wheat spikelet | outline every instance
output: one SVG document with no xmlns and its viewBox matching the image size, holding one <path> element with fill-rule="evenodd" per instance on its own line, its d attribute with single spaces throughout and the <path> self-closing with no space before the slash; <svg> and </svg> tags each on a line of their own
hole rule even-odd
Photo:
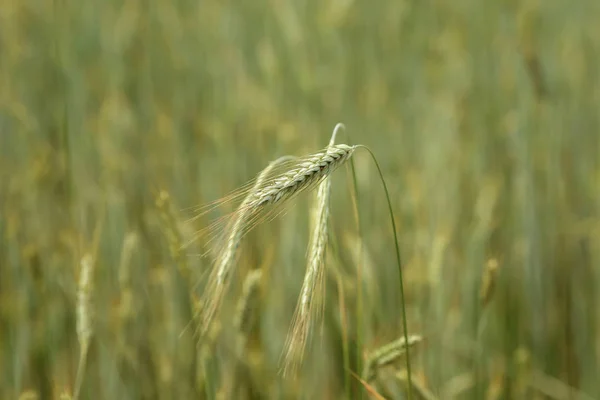
<svg viewBox="0 0 600 400">
<path fill-rule="evenodd" d="M 173 260 L 176 264 L 182 276 L 187 280 L 190 276 L 190 271 L 185 258 L 180 251 L 184 247 L 182 244 L 181 234 L 178 227 L 177 217 L 174 212 L 170 196 L 166 190 L 162 190 L 157 194 L 155 202 L 157 207 L 165 229 L 165 235 L 167 239 L 169 247 L 169 251 Z"/>
<path fill-rule="evenodd" d="M 269 184 L 254 193 L 248 204 L 250 208 L 258 208 L 268 205 L 273 205 L 286 200 L 298 193 L 303 191 L 317 184 L 341 165 L 348 160 L 357 147 L 341 144 L 327 147 L 322 151 L 303 158 L 297 167 L 276 178 Z"/>
<path fill-rule="evenodd" d="M 330 179 L 327 175 L 319 184 L 316 196 L 316 203 L 311 220 L 312 226 L 311 240 L 308 255 L 307 268 L 300 295 L 291 327 L 291 332 L 286 341 L 283 374 L 294 372 L 297 365 L 301 363 L 311 326 L 315 323 L 321 321 L 323 313 L 325 251 L 326 253 L 328 231 L 327 224 L 329 215 Z M 344 124 L 337 124 L 332 135 L 327 149 L 333 149 L 335 145 L 335 139 L 339 130 L 344 128 Z"/>
<path fill-rule="evenodd" d="M 264 220 L 269 220 L 278 215 L 278 210 L 287 202 L 303 191 L 311 189 L 346 161 L 353 153 L 357 147 L 340 144 L 302 158 L 295 159 L 295 164 L 293 168 L 271 178 L 269 176 L 282 159 L 276 160 L 261 172 L 252 188 L 238 209 L 233 214 L 227 227 L 225 244 L 217 259 L 216 268 L 212 271 L 205 289 L 202 313 L 200 323 L 199 332 L 202 336 L 207 330 L 212 320 L 219 309 L 225 292 L 229 285 L 235 265 L 235 258 L 242 239 L 251 229 Z M 287 162 L 290 157 L 285 157 Z"/>
<path fill-rule="evenodd" d="M 483 309 L 488 305 L 492 298 L 494 294 L 496 285 L 496 281 L 499 264 L 496 258 L 491 258 L 486 264 L 484 274 L 483 273 L 480 289 L 480 300 Z"/>
<path fill-rule="evenodd" d="M 90 340 L 93 333 L 93 317 L 92 302 L 94 259 L 90 254 L 86 254 L 81 261 L 81 268 L 78 286 L 77 299 L 77 315 L 76 328 L 78 339 L 80 346 L 80 356 L 76 379 L 75 393 L 74 398 L 78 399 L 81 388 Z"/>
<path fill-rule="evenodd" d="M 259 311 L 260 283 L 264 272 L 259 268 L 249 272 L 244 280 L 242 294 L 237 304 L 233 323 L 233 327 L 235 332 L 235 359 L 232 367 L 222 388 L 223 393 L 227 393 L 224 398 L 235 398 L 240 396 L 235 392 L 244 386 L 245 376 L 248 371 L 249 366 L 246 354 L 248 340 L 256 320 Z"/>
<path fill-rule="evenodd" d="M 94 264 L 94 261 L 91 255 L 87 254 L 81 259 L 81 269 L 78 288 L 77 299 L 77 326 L 76 326 L 79 343 L 83 347 L 87 346 L 92 335 L 93 331 L 93 322 L 91 306 L 92 288 L 93 283 L 92 280 Z"/>
<path fill-rule="evenodd" d="M 200 334 L 206 333 L 212 320 L 222 301 L 222 298 L 229 283 L 228 279 L 234 266 L 234 260 L 241 241 L 245 233 L 244 228 L 248 220 L 257 212 L 250 207 L 250 202 L 253 197 L 253 193 L 259 190 L 264 183 L 272 169 L 279 164 L 293 158 L 288 156 L 284 156 L 270 163 L 258 176 L 249 194 L 239 207 L 237 212 L 233 214 L 233 223 L 229 231 L 223 255 L 217 258 L 217 266 L 212 272 L 202 300 Z"/>
<path fill-rule="evenodd" d="M 134 315 L 132 281 L 131 260 L 135 250 L 138 245 L 138 235 L 134 232 L 130 232 L 126 234 L 123 242 L 118 271 L 118 279 L 121 296 L 118 314 L 120 319 L 120 326 L 123 327 L 127 324 L 125 323 Z M 123 339 L 126 335 L 120 335 L 119 338 Z"/>
<path fill-rule="evenodd" d="M 236 347 L 237 355 L 241 357 L 253 324 L 256 315 L 260 281 L 262 277 L 262 269 L 256 269 L 249 272 L 244 282 L 242 294 L 237 306 L 236 314 L 234 320 L 234 327 L 239 337 Z"/>
<path fill-rule="evenodd" d="M 319 186 L 317 197 L 317 208 L 314 213 L 314 219 L 316 223 L 313 229 L 307 268 L 292 325 L 291 335 L 287 338 L 284 374 L 289 370 L 293 371 L 296 363 L 301 363 L 304 350 L 312 323 L 320 321 L 322 316 L 324 281 L 324 272 L 325 252 L 327 244 L 327 220 L 329 215 L 328 204 L 330 184 L 328 179 Z"/>
<path fill-rule="evenodd" d="M 377 369 L 389 364 L 396 360 L 406 353 L 409 348 L 422 341 L 422 337 L 419 335 L 409 335 L 407 344 L 404 337 L 395 340 L 373 351 L 367 358 L 362 376 L 364 380 L 368 382 L 374 379 L 376 375 Z"/>
</svg>

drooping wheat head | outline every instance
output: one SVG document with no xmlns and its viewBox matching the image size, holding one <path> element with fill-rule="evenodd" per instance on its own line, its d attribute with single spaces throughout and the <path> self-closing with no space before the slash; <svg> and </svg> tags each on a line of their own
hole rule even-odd
<svg viewBox="0 0 600 400">
<path fill-rule="evenodd" d="M 320 183 L 318 187 L 311 219 L 311 239 L 308 253 L 307 268 L 300 295 L 293 319 L 290 333 L 286 341 L 284 353 L 284 362 L 283 371 L 284 375 L 295 372 L 297 366 L 301 363 L 306 345 L 312 326 L 321 321 L 323 316 L 324 296 L 325 259 L 328 235 L 329 202 L 331 182 L 328 175 Z M 332 149 L 335 145 L 335 139 L 339 130 L 344 128 L 344 124 L 336 124 L 327 149 Z"/>
<path fill-rule="evenodd" d="M 357 147 L 340 144 L 310 155 L 303 157 L 291 159 L 287 157 L 274 161 L 264 170 L 260 174 L 237 210 L 229 216 L 224 236 L 215 267 L 211 273 L 204 291 L 199 330 L 200 335 L 206 332 L 215 315 L 218 311 L 231 280 L 231 275 L 235 268 L 235 258 L 242 239 L 256 225 L 274 218 L 281 212 L 283 206 L 300 193 L 313 188 L 347 160 Z"/>
<path fill-rule="evenodd" d="M 260 189 L 267 179 L 272 170 L 279 164 L 290 161 L 294 157 L 284 156 L 270 163 L 265 169 L 260 172 L 247 196 L 238 208 L 236 212 L 231 215 L 231 219 L 223 231 L 226 239 L 224 247 L 221 251 L 221 255 L 217 257 L 217 266 L 212 271 L 201 301 L 202 307 L 199 311 L 201 314 L 200 329 L 199 334 L 205 334 L 222 301 L 222 298 L 229 283 L 228 279 L 234 266 L 235 257 L 240 244 L 245 232 L 245 227 L 252 216 L 256 217 L 256 209 L 252 209 L 248 204 L 254 192 Z M 215 229 L 218 225 L 213 226 Z"/>
</svg>

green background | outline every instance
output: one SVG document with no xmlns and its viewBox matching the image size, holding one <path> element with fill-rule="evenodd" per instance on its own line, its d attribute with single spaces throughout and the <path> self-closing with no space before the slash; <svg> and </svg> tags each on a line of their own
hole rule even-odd
<svg viewBox="0 0 600 400">
<path fill-rule="evenodd" d="M 366 391 L 344 366 L 344 346 L 349 349 L 349 368 L 358 374 L 367 353 L 402 335 L 398 272 L 384 194 L 373 163 L 363 150 L 355 154 L 361 231 L 357 231 L 350 171 L 343 167 L 333 174 L 325 320 L 307 349 L 299 380 L 283 380 L 278 364 L 305 271 L 310 196 L 301 195 L 284 216 L 249 233 L 242 249 L 235 282 L 218 319 L 221 328 L 214 346 L 197 347 L 188 324 L 211 263 L 192 247 L 178 253 L 178 241 L 187 241 L 207 220 L 186 224 L 192 207 L 218 199 L 248 181 L 270 161 L 284 154 L 305 155 L 325 146 L 337 121 L 348 126 L 340 141 L 370 146 L 380 163 L 391 193 L 403 259 L 409 333 L 426 338 L 411 354 L 414 379 L 438 398 L 577 398 L 579 391 L 600 398 L 600 316 L 599 312 L 600 258 L 600 5 L 597 1 L 515 0 L 394 1 L 336 0 L 318 1 L 4 0 L 0 10 L 0 398 L 57 398 L 73 394 L 79 353 L 76 325 L 77 284 L 81 260 L 87 252 L 94 256 L 94 331 L 80 397 L 91 399 L 139 399 L 227 398 L 233 368 L 242 365 L 239 398 L 356 398 Z M 232 316 L 246 272 L 259 266 L 264 271 L 256 324 L 242 360 L 232 354 Z M 400 399 L 403 387 L 393 374 L 404 366 L 400 361 L 380 371 L 377 389 L 383 395 Z M 479 298 L 486 265 L 498 265 L 490 301 Z M 160 190 L 170 194 L 168 206 L 156 206 Z M 231 211 L 226 204 L 215 215 Z"/>
</svg>

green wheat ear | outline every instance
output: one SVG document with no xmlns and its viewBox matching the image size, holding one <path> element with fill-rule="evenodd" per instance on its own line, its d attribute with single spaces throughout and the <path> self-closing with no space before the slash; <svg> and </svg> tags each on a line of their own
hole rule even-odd
<svg viewBox="0 0 600 400">
<path fill-rule="evenodd" d="M 285 376 L 288 372 L 295 373 L 296 368 L 301 362 L 313 326 L 322 322 L 324 307 L 326 252 L 328 245 L 328 235 L 329 203 L 331 187 L 330 175 L 326 175 L 321 181 L 318 186 L 311 217 L 311 233 L 306 271 L 303 283 L 291 326 L 290 332 L 286 341 L 283 372 Z M 338 132 L 346 127 L 339 122 L 335 127 L 328 145 L 327 149 L 333 148 Z"/>
</svg>

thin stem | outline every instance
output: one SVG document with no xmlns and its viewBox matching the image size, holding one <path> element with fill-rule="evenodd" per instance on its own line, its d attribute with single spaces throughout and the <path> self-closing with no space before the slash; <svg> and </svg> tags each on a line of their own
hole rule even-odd
<svg viewBox="0 0 600 400">
<path fill-rule="evenodd" d="M 89 347 L 89 340 L 86 340 L 81 343 L 80 350 L 80 354 L 79 361 L 77 369 L 75 389 L 73 399 L 78 400 L 80 396 L 81 391 L 84 377 L 88 351 Z"/>
<path fill-rule="evenodd" d="M 399 273 L 400 292 L 401 298 L 402 319 L 405 343 L 408 343 L 408 332 L 405 305 L 403 278 L 402 265 L 395 221 L 390 197 L 388 189 L 380 166 L 373 152 L 367 146 L 361 145 L 357 145 L 368 151 L 372 158 L 376 166 L 385 191 L 393 231 L 395 248 L 396 255 Z M 410 361 L 410 357 L 408 348 L 406 348 L 406 358 L 405 356 L 406 363 L 408 386 L 408 399 L 412 399 L 412 385 Z"/>
</svg>

